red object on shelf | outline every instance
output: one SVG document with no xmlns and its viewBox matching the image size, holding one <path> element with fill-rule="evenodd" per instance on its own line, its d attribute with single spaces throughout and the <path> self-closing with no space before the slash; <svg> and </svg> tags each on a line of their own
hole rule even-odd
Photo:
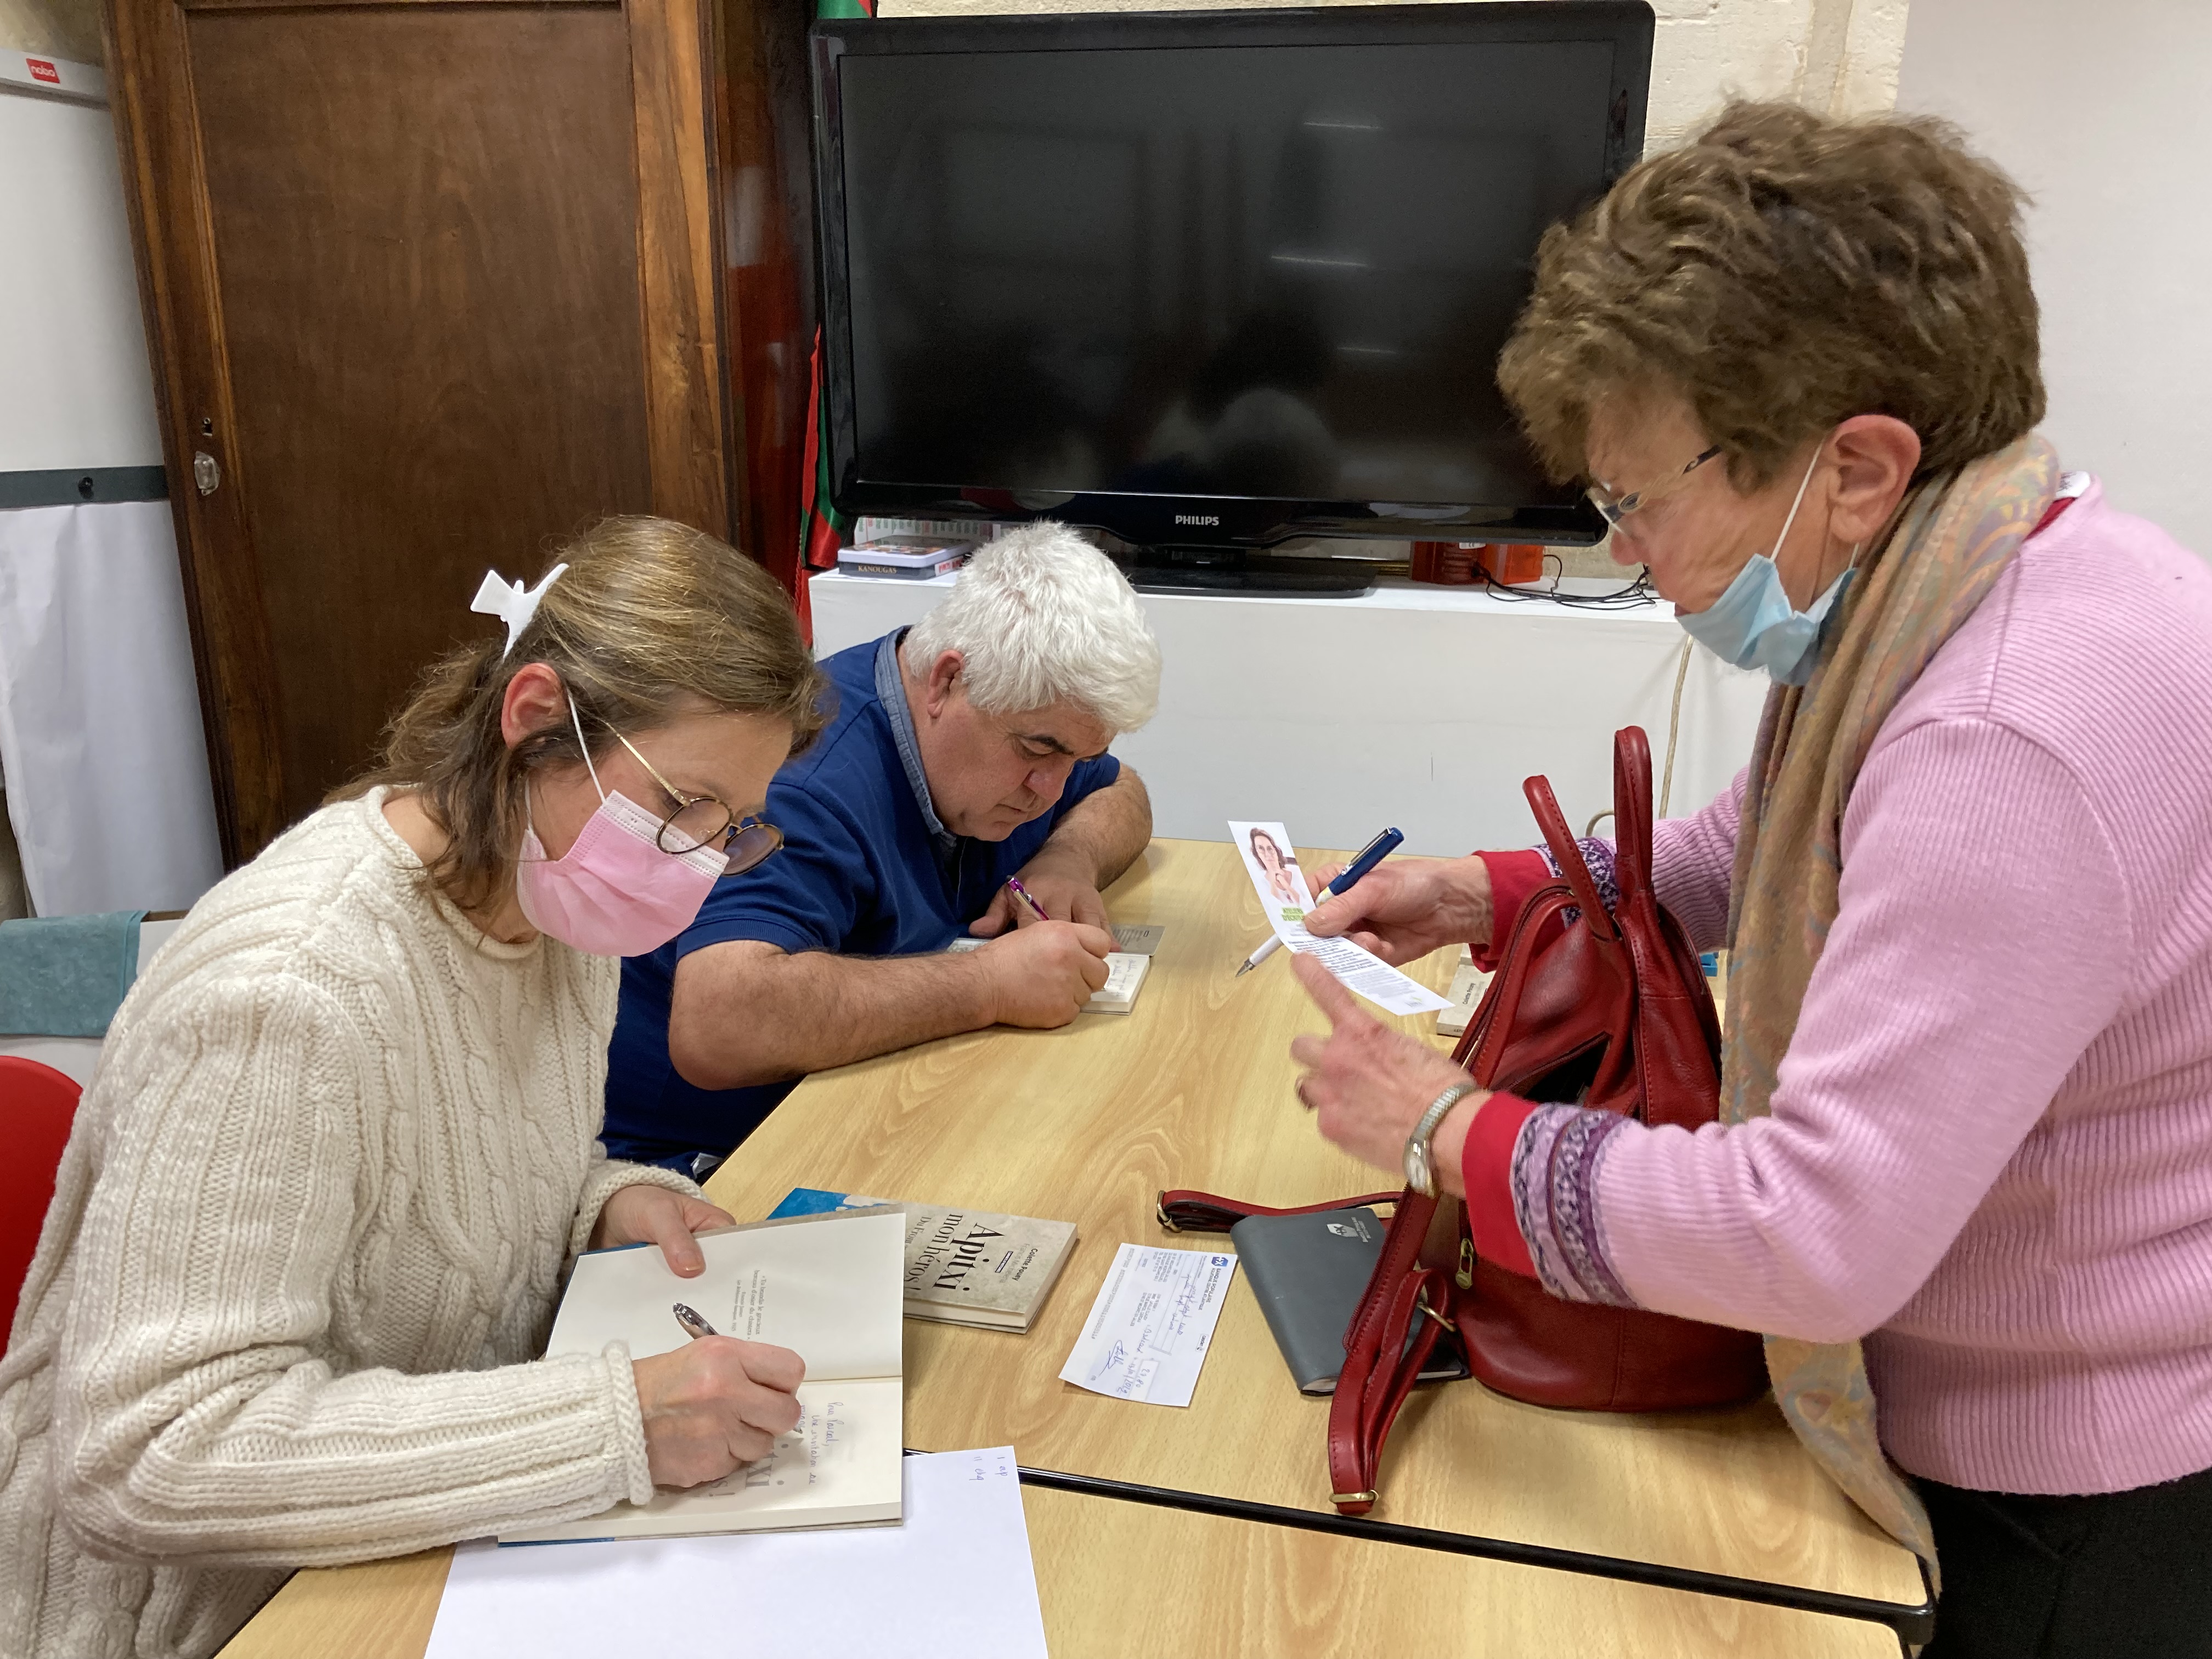
<svg viewBox="0 0 2212 1659">
<path fill-rule="evenodd" d="M 10 1156 L 0 1164 L 0 1346 L 3 1346 L 15 1312 L 21 1288 L 34 1253 L 80 1097 L 79 1085 L 60 1071 L 21 1056 L 0 1055 L 0 1132 L 7 1136 Z"/>
<path fill-rule="evenodd" d="M 1469 585 L 1476 580 L 1474 567 L 1480 544 L 1449 542 L 1420 541 L 1413 544 L 1410 574 L 1413 580 L 1442 585 Z"/>
<path fill-rule="evenodd" d="M 1504 585 L 1522 586 L 1540 581 L 1545 573 L 1545 548 L 1540 544 L 1492 544 L 1482 548 L 1479 562 L 1492 581 Z"/>
</svg>

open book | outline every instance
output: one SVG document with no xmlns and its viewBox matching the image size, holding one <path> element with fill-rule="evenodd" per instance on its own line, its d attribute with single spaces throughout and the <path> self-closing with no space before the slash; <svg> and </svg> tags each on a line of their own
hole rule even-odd
<svg viewBox="0 0 2212 1659">
<path fill-rule="evenodd" d="M 599 1353 L 609 1342 L 623 1341 L 634 1360 L 674 1350 L 690 1340 L 672 1311 L 678 1301 L 696 1310 L 721 1334 L 792 1348 L 805 1360 L 799 1425 L 766 1458 L 719 1481 L 679 1492 L 660 1491 L 643 1507 L 625 1503 L 592 1517 L 500 1536 L 502 1544 L 758 1530 L 896 1522 L 901 1516 L 902 1438 L 902 1291 L 906 1219 L 896 1209 L 754 1224 L 699 1236 L 706 1271 L 687 1280 L 670 1271 L 657 1245 L 590 1252 L 579 1259 L 548 1340 L 547 1354 Z"/>
</svg>

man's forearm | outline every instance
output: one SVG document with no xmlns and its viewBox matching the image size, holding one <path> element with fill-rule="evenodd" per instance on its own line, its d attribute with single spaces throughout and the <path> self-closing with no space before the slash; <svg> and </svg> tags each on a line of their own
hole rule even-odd
<svg viewBox="0 0 2212 1659">
<path fill-rule="evenodd" d="M 973 955 L 951 954 L 885 958 L 849 957 L 820 951 L 787 955 L 771 946 L 714 946 L 685 957 L 678 968 L 670 1025 L 671 1058 L 678 1073 L 697 1088 L 724 1089 L 781 1081 L 992 1024 L 995 1018 L 988 976 Z"/>
<path fill-rule="evenodd" d="M 1090 875 L 1093 885 L 1102 891 L 1124 872 L 1150 843 L 1152 819 L 1148 792 L 1140 777 L 1125 763 L 1115 783 L 1091 794 L 1068 811 L 1032 860 L 1078 870 Z"/>
</svg>

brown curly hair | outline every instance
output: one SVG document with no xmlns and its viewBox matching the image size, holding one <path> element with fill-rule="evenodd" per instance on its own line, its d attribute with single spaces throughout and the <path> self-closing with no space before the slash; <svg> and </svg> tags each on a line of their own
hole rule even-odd
<svg viewBox="0 0 2212 1659">
<path fill-rule="evenodd" d="M 2021 234 L 2022 191 L 1996 166 L 1969 151 L 1957 128 L 1929 117 L 1830 120 L 1790 104 L 1736 102 L 1684 148 L 1644 160 L 1573 223 L 1553 226 L 1540 241 L 1533 293 L 1501 356 L 1498 380 L 1547 468 L 1559 480 L 1584 475 L 1589 410 L 1601 398 L 1674 393 L 1685 398 L 1741 489 L 1763 487 L 1802 445 L 1854 414 L 1886 413 L 1911 426 L 1922 440 L 1922 475 L 1954 468 L 2025 435 L 2044 415 L 2037 307 Z"/>
<path fill-rule="evenodd" d="M 584 752 L 574 723 L 566 719 L 508 749 L 500 731 L 506 688 L 520 668 L 536 661 L 553 667 L 574 698 L 595 761 L 616 744 L 615 732 L 635 735 L 665 724 L 691 706 L 763 714 L 791 726 L 794 755 L 808 746 L 830 715 L 830 687 L 801 637 L 787 593 L 754 562 L 714 537 L 672 520 L 642 517 L 611 517 L 557 546 L 545 564 L 569 567 L 545 592 L 534 615 L 507 652 L 503 628 L 433 663 L 387 728 L 378 767 L 332 793 L 331 801 L 358 797 L 378 785 L 419 790 L 422 805 L 450 838 L 447 852 L 426 873 L 465 908 L 504 896 L 522 836 L 526 783 L 533 772 L 580 763 Z"/>
</svg>

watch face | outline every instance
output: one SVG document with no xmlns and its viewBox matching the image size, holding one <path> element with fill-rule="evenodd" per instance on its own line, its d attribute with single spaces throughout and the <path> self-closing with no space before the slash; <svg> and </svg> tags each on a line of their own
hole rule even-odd
<svg viewBox="0 0 2212 1659">
<path fill-rule="evenodd" d="M 1431 1186 L 1430 1164 L 1427 1146 L 1415 1139 L 1407 1146 L 1404 1160 L 1404 1167 L 1408 1184 L 1424 1195 L 1429 1195 Z"/>
</svg>

